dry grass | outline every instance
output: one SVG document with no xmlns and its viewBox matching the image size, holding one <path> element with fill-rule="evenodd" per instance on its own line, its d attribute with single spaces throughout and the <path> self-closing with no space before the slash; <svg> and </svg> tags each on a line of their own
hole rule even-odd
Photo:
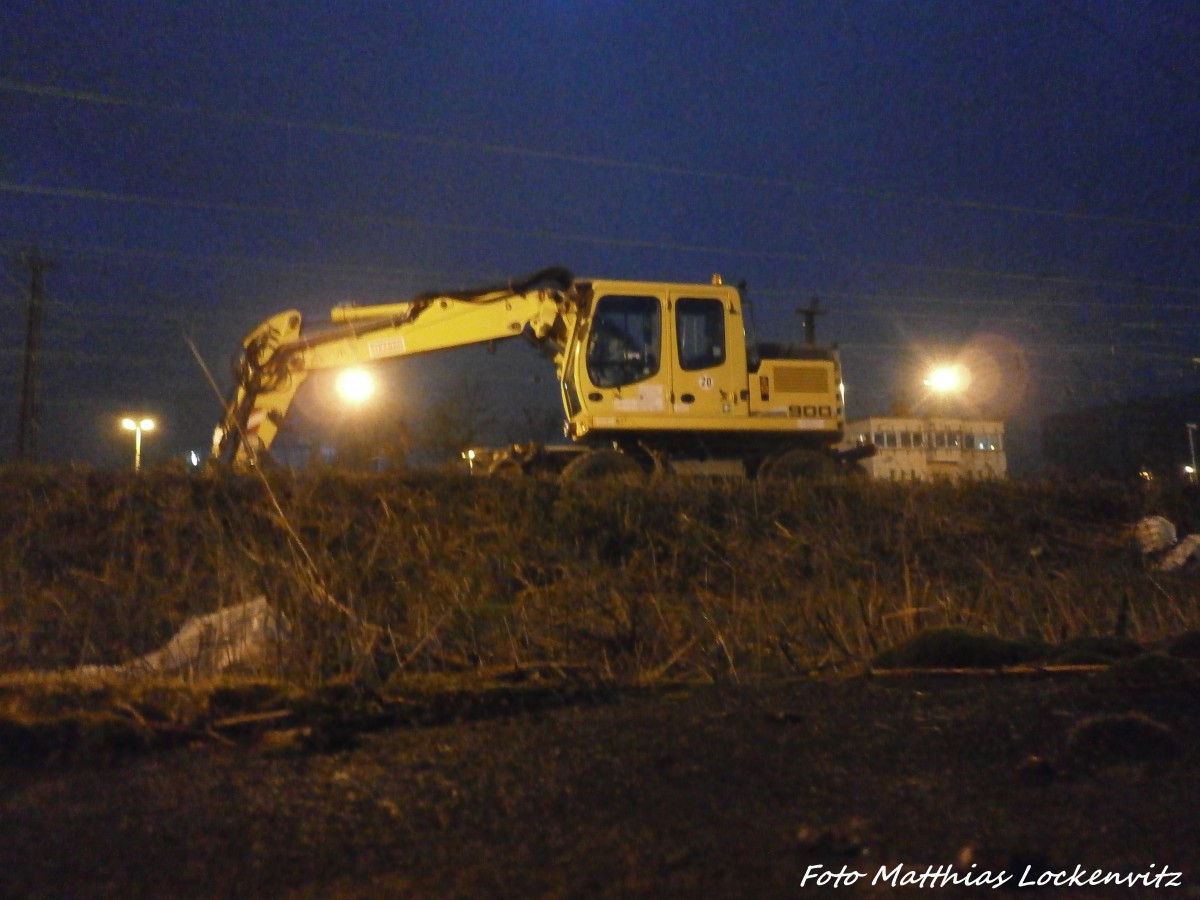
<svg viewBox="0 0 1200 900">
<path fill-rule="evenodd" d="M 857 665 L 922 630 L 944 627 L 1047 643 L 1085 635 L 1122 635 L 1147 644 L 1200 626 L 1200 573 L 1149 573 L 1124 530 L 1144 514 L 1165 514 L 1185 533 L 1200 529 L 1200 494 L 1180 488 L 1158 496 L 1122 486 L 1018 483 L 901 485 L 864 483 L 804 486 L 780 493 L 751 482 L 667 481 L 649 486 L 570 487 L 543 480 L 493 481 L 441 475 L 358 476 L 273 474 L 268 487 L 261 479 L 12 468 L 0 471 L 0 614 L 0 673 L 126 661 L 164 643 L 187 618 L 264 595 L 293 623 L 293 641 L 275 676 L 309 686 L 344 678 L 380 686 L 416 674 L 505 669 L 582 670 L 623 683 L 678 678 L 741 679 Z"/>
</svg>

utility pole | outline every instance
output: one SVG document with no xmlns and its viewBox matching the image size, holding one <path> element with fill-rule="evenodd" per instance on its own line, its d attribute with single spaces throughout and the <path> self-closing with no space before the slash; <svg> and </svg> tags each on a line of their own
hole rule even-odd
<svg viewBox="0 0 1200 900">
<path fill-rule="evenodd" d="M 17 260 L 29 271 L 30 281 L 21 404 L 17 438 L 17 461 L 36 462 L 38 454 L 39 421 L 38 416 L 38 370 L 43 292 L 43 274 L 48 269 L 53 268 L 53 264 L 43 258 L 36 248 L 21 254 Z"/>
<path fill-rule="evenodd" d="M 1197 423 L 1186 423 L 1191 463 L 1190 470 L 1190 480 L 1193 485 L 1198 483 L 1198 479 L 1200 475 L 1197 471 L 1197 461 L 1195 441 L 1195 432 L 1197 428 Z"/>
<path fill-rule="evenodd" d="M 820 298 L 815 296 L 811 299 L 809 307 L 803 308 L 799 308 L 794 311 L 804 317 L 805 344 L 814 344 L 816 339 L 816 317 L 825 313 L 825 310 L 820 309 Z"/>
</svg>

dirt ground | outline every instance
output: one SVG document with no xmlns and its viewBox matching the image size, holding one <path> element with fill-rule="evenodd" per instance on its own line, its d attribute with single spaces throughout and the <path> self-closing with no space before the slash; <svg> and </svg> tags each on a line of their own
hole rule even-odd
<svg viewBox="0 0 1200 900">
<path fill-rule="evenodd" d="M 1005 878 L 1004 889 L 1042 880 L 1044 896 L 1157 895 L 1146 883 L 1200 897 L 1200 695 L 1193 680 L 1120 680 L 1102 672 L 1054 675 L 888 676 L 747 686 L 719 685 L 627 693 L 535 711 L 518 711 L 437 725 L 393 727 L 359 735 L 353 747 L 321 751 L 209 742 L 115 762 L 0 770 L 0 896 L 25 898 L 148 897 L 781 897 L 836 889 L 835 896 L 880 896 L 933 889 L 942 896 L 977 896 Z M 1141 879 L 1133 890 L 1085 883 L 1106 876 Z"/>
</svg>

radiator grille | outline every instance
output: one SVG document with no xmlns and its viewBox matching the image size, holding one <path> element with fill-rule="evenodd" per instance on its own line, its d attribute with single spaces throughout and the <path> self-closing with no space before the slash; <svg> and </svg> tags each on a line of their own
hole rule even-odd
<svg viewBox="0 0 1200 900">
<path fill-rule="evenodd" d="M 774 373 L 775 390 L 782 392 L 797 393 L 828 393 L 831 389 L 829 368 L 822 366 L 777 366 Z"/>
</svg>

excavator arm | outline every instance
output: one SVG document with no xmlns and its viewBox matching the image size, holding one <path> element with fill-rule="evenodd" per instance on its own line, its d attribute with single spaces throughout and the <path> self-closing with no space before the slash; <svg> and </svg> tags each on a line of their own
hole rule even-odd
<svg viewBox="0 0 1200 900">
<path fill-rule="evenodd" d="M 423 294 L 407 302 L 375 306 L 336 307 L 330 316 L 335 327 L 309 333 L 304 329 L 301 314 L 293 310 L 274 315 L 246 335 L 235 368 L 235 383 L 227 399 L 222 420 L 214 433 L 212 459 L 242 467 L 255 464 L 259 454 L 269 449 L 298 390 L 311 372 L 481 343 L 524 335 L 541 344 L 550 344 L 560 375 L 564 362 L 561 349 L 574 322 L 575 309 L 570 294 L 573 279 L 568 271 L 556 268 L 542 270 L 520 281 L 463 292 Z"/>
</svg>

